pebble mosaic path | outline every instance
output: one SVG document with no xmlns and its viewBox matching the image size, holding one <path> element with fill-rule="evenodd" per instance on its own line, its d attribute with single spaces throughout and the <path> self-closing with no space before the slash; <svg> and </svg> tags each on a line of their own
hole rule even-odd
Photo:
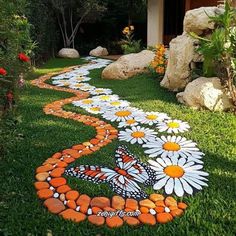
<svg viewBox="0 0 236 236">
<path fill-rule="evenodd" d="M 97 133 L 95 137 L 83 143 L 75 145 L 52 155 L 50 158 L 46 159 L 44 163 L 36 169 L 36 181 L 34 185 L 36 189 L 38 198 L 42 200 L 44 205 L 51 213 L 59 215 L 65 219 L 78 223 L 87 219 L 91 223 L 98 226 L 105 225 L 112 228 L 121 226 L 125 224 L 132 226 L 136 226 L 142 224 L 155 225 L 159 223 L 163 224 L 172 221 L 174 218 L 182 215 L 187 207 L 185 203 L 176 201 L 173 197 L 165 197 L 160 194 L 151 194 L 148 199 L 137 201 L 133 199 L 125 199 L 119 196 L 114 196 L 110 199 L 105 196 L 101 196 L 92 198 L 86 194 L 73 189 L 67 183 L 67 179 L 63 177 L 66 167 L 70 164 L 74 162 L 79 158 L 85 158 L 110 143 L 117 138 L 118 130 L 111 125 L 97 118 L 63 110 L 64 105 L 89 97 L 89 93 L 67 88 L 50 85 L 45 82 L 54 76 L 72 71 L 79 66 L 67 68 L 59 73 L 51 73 L 32 81 L 32 85 L 36 86 L 42 89 L 50 89 L 72 93 L 76 96 L 56 101 L 46 105 L 44 109 L 45 114 L 52 115 L 66 119 L 72 119 L 81 122 L 85 125 L 94 127 Z M 107 212 L 120 212 L 120 214 L 109 217 L 97 213 L 100 212 Z M 131 216 L 127 212 L 139 212 L 139 216 Z"/>
</svg>

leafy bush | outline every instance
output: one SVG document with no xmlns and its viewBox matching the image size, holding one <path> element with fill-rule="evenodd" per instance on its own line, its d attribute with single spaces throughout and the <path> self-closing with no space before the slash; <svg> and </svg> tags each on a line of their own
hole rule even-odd
<svg viewBox="0 0 236 236">
<path fill-rule="evenodd" d="M 2 72 L 0 75 L 0 102 L 1 110 L 13 110 L 14 104 L 17 98 L 17 93 L 18 89 L 23 83 L 23 74 L 30 69 L 29 57 L 24 54 L 30 55 L 35 46 L 30 37 L 30 30 L 31 26 L 26 18 L 23 13 L 26 5 L 26 1 L 22 0 L 16 1 L 11 0 L 7 1 L 0 0 L 0 7 L 1 11 L 0 16 L 0 67 L 2 68 Z"/>
</svg>

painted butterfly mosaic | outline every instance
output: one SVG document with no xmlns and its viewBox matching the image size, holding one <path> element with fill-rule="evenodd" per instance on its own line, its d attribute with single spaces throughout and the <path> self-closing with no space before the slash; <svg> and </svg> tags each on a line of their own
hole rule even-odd
<svg viewBox="0 0 236 236">
<path fill-rule="evenodd" d="M 147 197 L 147 195 L 141 188 L 138 184 L 139 183 L 146 185 L 146 186 L 154 184 L 155 175 L 155 171 L 153 170 L 146 164 L 141 162 L 137 157 L 130 153 L 126 147 L 122 145 L 118 147 L 116 151 L 115 156 L 116 168 L 112 169 L 105 167 L 83 165 L 74 168 L 70 168 L 65 171 L 65 174 L 74 177 L 81 179 L 90 181 L 97 184 L 102 183 L 108 183 L 114 192 L 121 196 L 125 198 L 133 198 L 139 200 Z"/>
</svg>

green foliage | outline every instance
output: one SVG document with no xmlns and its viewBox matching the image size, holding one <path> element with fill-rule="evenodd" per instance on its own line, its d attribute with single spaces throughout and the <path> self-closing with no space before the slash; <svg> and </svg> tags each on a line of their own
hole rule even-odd
<svg viewBox="0 0 236 236">
<path fill-rule="evenodd" d="M 128 42 L 124 44 L 121 45 L 122 49 L 124 53 L 124 54 L 137 53 L 141 51 L 141 40 L 132 40 L 132 41 L 128 43 Z"/>
<path fill-rule="evenodd" d="M 229 91 L 236 107 L 236 90 L 235 86 L 236 82 L 236 74 L 235 70 L 236 66 L 235 64 L 236 54 L 236 9 L 230 7 L 230 1 L 228 0 L 225 3 L 225 7 L 224 12 L 214 17 L 209 16 L 210 20 L 215 23 L 215 28 L 210 36 L 206 38 L 200 37 L 193 33 L 190 34 L 195 38 L 199 39 L 200 43 L 199 52 L 204 56 L 204 60 L 203 67 L 204 75 L 209 77 L 212 76 L 217 76 L 221 79 L 222 83 Z"/>
<path fill-rule="evenodd" d="M 19 79 L 19 75 L 26 72 L 30 69 L 29 63 L 22 62 L 18 57 L 18 54 L 23 52 L 28 55 L 31 55 L 36 45 L 32 41 L 30 37 L 30 32 L 31 26 L 28 21 L 28 20 L 24 15 L 26 4 L 26 0 L 21 0 L 17 1 L 11 0 L 8 1 L 0 0 L 0 7 L 1 11 L 0 16 L 0 67 L 4 68 L 7 72 L 6 76 L 0 76 L 0 104 L 1 108 L 7 105 L 6 102 L 6 92 L 12 91 L 15 100 L 17 97 L 17 90 Z"/>
<path fill-rule="evenodd" d="M 36 62 L 43 61 L 47 59 L 51 56 L 53 56 L 58 49 L 59 39 L 59 29 L 58 29 L 56 17 L 52 9 L 51 5 L 49 1 L 39 0 L 28 0 L 27 9 L 26 13 L 29 20 L 32 25 L 31 30 L 31 36 L 33 40 L 37 42 L 37 47 L 34 51 L 34 59 Z"/>
</svg>

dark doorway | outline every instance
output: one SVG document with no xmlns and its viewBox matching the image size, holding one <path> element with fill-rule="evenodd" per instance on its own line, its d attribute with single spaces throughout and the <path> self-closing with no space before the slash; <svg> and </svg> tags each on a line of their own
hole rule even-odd
<svg viewBox="0 0 236 236">
<path fill-rule="evenodd" d="M 185 13 L 185 0 L 165 0 L 164 3 L 164 44 L 167 45 L 168 45 L 170 41 L 178 35 L 181 35 L 183 31 L 183 21 Z"/>
</svg>

